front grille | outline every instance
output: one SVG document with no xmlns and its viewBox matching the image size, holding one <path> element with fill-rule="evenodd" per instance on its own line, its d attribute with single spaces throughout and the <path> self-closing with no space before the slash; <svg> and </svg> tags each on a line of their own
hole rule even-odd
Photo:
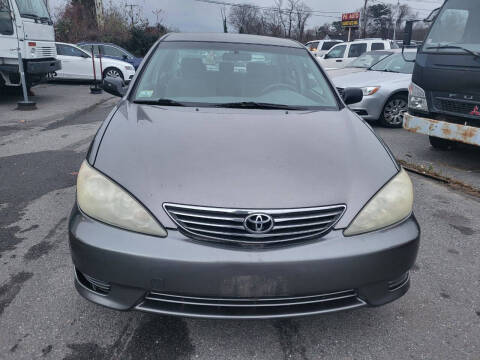
<svg viewBox="0 0 480 360">
<path fill-rule="evenodd" d="M 36 52 L 37 56 L 42 57 L 55 57 L 56 55 L 56 49 L 53 47 L 36 47 Z"/>
<path fill-rule="evenodd" d="M 200 317 L 227 318 L 267 318 L 297 316 L 324 313 L 356 308 L 367 304 L 359 298 L 354 290 L 346 290 L 338 292 L 308 296 L 296 297 L 243 298 L 233 298 L 197 297 L 167 294 L 155 292 L 148 293 L 145 298 L 135 309 L 139 310 L 164 314 Z"/>
<path fill-rule="evenodd" d="M 462 115 L 466 115 L 473 116 L 472 113 L 476 106 L 480 107 L 480 103 L 462 101 L 446 99 L 436 98 L 435 101 L 435 106 L 439 111 L 447 113 Z"/>
<path fill-rule="evenodd" d="M 169 215 L 183 233 L 194 239 L 218 241 L 242 244 L 268 244 L 283 243 L 321 237 L 328 233 L 344 213 L 346 206 L 342 205 L 310 208 L 265 210 L 259 209 L 233 209 L 193 206 L 165 203 L 164 208 Z M 270 216 L 273 222 L 273 227 L 266 233 L 253 233 L 247 230 L 245 225 L 246 217 L 253 214 L 264 214 Z"/>
</svg>

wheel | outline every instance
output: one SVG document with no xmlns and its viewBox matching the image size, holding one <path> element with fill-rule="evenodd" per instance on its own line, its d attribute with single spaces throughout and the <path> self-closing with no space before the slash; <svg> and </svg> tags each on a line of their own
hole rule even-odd
<svg viewBox="0 0 480 360">
<path fill-rule="evenodd" d="M 432 147 L 436 149 L 445 151 L 448 150 L 452 150 L 456 148 L 458 144 L 456 142 L 449 140 L 431 136 L 429 136 L 429 140 Z"/>
<path fill-rule="evenodd" d="M 408 110 L 408 100 L 407 96 L 402 94 L 398 94 L 390 98 L 385 105 L 381 116 L 380 121 L 384 126 L 394 128 L 401 128 L 403 124 L 403 119 L 404 115 Z"/>
<path fill-rule="evenodd" d="M 107 76 L 116 78 L 119 77 L 122 79 L 123 79 L 123 75 L 121 71 L 119 69 L 115 68 L 108 68 L 104 70 L 103 78 L 106 78 Z"/>
</svg>

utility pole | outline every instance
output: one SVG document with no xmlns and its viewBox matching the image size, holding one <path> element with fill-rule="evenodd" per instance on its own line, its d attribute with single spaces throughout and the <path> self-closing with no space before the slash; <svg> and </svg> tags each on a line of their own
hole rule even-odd
<svg viewBox="0 0 480 360">
<path fill-rule="evenodd" d="M 103 0 L 95 0 L 95 4 L 96 18 L 98 28 L 103 29 L 104 23 L 104 15 Z"/>
<path fill-rule="evenodd" d="M 400 1 L 398 0 L 397 2 L 396 15 L 394 23 L 394 26 L 393 39 L 395 42 L 396 38 L 396 31 L 398 23 L 398 18 L 400 14 L 399 15 L 400 9 Z"/>
<path fill-rule="evenodd" d="M 224 7 L 220 9 L 222 18 L 223 28 L 224 33 L 228 33 L 227 20 L 226 11 L 225 7 Z"/>
<path fill-rule="evenodd" d="M 160 17 L 159 17 L 160 15 L 163 11 L 160 9 L 155 9 L 157 10 L 153 10 L 152 12 L 156 17 L 156 22 L 158 30 L 160 30 Z"/>
<path fill-rule="evenodd" d="M 365 38 L 366 38 L 366 31 L 368 19 L 367 11 L 368 5 L 368 0 L 365 0 L 364 4 L 363 15 L 363 20 L 362 33 L 362 37 Z"/>
<path fill-rule="evenodd" d="M 125 7 L 129 7 L 130 8 L 129 15 L 130 13 L 131 22 L 131 26 L 133 29 L 134 25 L 134 10 L 133 12 L 134 7 L 139 7 L 139 5 L 133 4 L 125 4 Z"/>
</svg>

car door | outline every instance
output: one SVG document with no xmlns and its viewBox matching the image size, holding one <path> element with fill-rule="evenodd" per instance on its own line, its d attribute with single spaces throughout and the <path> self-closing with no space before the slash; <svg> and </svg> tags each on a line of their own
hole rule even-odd
<svg viewBox="0 0 480 360">
<path fill-rule="evenodd" d="M 57 44 L 57 51 L 62 62 L 62 73 L 63 77 L 67 78 L 76 79 L 93 79 L 93 65 L 91 56 L 87 53 L 80 49 L 70 45 L 64 44 Z M 59 72 L 59 77 L 62 77 Z"/>
<path fill-rule="evenodd" d="M 348 57 L 346 61 L 344 62 L 347 64 L 354 60 L 356 58 L 367 52 L 368 48 L 367 43 L 361 42 L 357 43 L 352 43 L 350 46 L 348 53 Z"/>
<path fill-rule="evenodd" d="M 0 51 L 0 58 L 17 58 L 18 54 L 17 55 L 18 41 L 17 36 L 15 32 L 15 28 L 13 23 L 12 14 L 8 1 L 0 1 L 0 44 L 1 42 Z"/>
<path fill-rule="evenodd" d="M 330 49 L 328 53 L 324 55 L 321 62 L 324 67 L 324 68 L 328 69 L 329 68 L 341 68 L 345 65 L 343 65 L 344 61 L 344 57 L 346 53 L 348 45 L 346 44 L 340 44 L 342 45 L 337 45 Z"/>
</svg>

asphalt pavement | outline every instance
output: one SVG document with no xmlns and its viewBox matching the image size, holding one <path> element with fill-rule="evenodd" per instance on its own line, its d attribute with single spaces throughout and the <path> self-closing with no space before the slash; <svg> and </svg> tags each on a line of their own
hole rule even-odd
<svg viewBox="0 0 480 360">
<path fill-rule="evenodd" d="M 365 308 L 333 314 L 286 320 L 256 321 L 204 320 L 169 317 L 133 312 L 118 312 L 95 305 L 80 297 L 74 289 L 72 268 L 67 239 L 67 218 L 74 201 L 77 170 L 97 129 L 117 100 L 106 99 L 64 116 L 59 113 L 55 116 L 18 124 L 0 112 L 0 359 L 66 359 L 70 360 L 121 359 L 300 359 L 480 359 L 480 220 L 480 199 L 425 177 L 412 174 L 416 194 L 415 212 L 422 228 L 422 241 L 418 260 L 411 274 L 412 282 L 410 291 L 398 301 L 379 308 Z M 396 152 L 407 146 L 411 151 L 418 135 L 389 129 L 376 128 Z M 472 179 L 480 183 L 480 174 L 474 170 Z M 8 128 L 1 128 L 2 121 L 9 122 Z M 415 152 L 411 156 L 426 156 Z"/>
</svg>

